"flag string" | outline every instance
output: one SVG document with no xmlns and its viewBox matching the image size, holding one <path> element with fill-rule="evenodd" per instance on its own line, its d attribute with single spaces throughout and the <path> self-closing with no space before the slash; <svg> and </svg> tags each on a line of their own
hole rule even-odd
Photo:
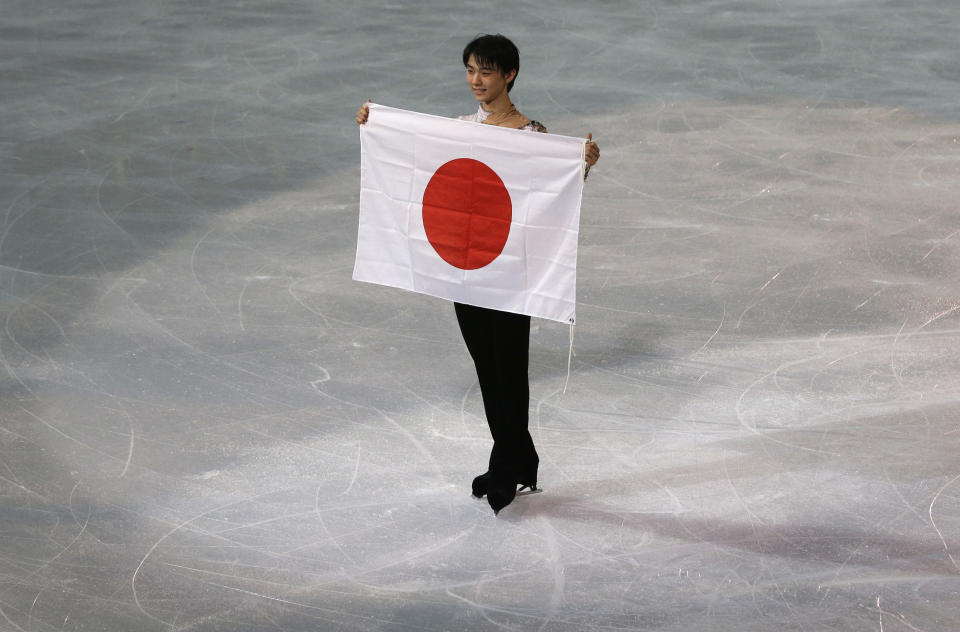
<svg viewBox="0 0 960 632">
<path fill-rule="evenodd" d="M 567 372 L 562 393 L 562 395 L 566 393 L 568 383 L 570 378 L 572 358 L 574 355 L 574 323 L 571 322 L 569 326 L 569 346 L 567 366 Z"/>
</svg>

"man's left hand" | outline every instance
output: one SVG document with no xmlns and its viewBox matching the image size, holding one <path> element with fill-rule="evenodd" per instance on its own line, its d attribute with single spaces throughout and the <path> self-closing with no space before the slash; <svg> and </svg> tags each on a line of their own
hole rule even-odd
<svg viewBox="0 0 960 632">
<path fill-rule="evenodd" d="M 592 141 L 592 133 L 588 133 L 587 137 L 587 141 L 585 149 L 585 160 L 588 167 L 591 167 L 596 164 L 600 156 L 599 147 L 596 143 Z"/>
</svg>

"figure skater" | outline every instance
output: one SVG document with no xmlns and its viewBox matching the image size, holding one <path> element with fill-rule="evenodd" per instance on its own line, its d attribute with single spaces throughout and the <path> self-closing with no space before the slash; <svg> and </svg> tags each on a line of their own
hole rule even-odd
<svg viewBox="0 0 960 632">
<path fill-rule="evenodd" d="M 486 417 L 493 441 L 487 471 L 472 480 L 472 494 L 478 498 L 486 497 L 495 514 L 513 501 L 519 490 L 537 491 L 538 455 L 528 429 L 529 389 L 528 371 L 530 316 L 459 303 L 455 303 L 455 312 L 464 341 L 475 365 Z M 479 35 L 467 44 L 462 53 L 467 83 L 479 104 L 476 113 L 458 117 L 467 121 L 544 133 L 546 129 L 542 124 L 521 114 L 510 100 L 509 95 L 519 72 L 519 55 L 517 47 L 505 35 Z M 588 134 L 585 151 L 586 173 L 599 160 L 599 148 Z M 368 120 L 370 107 L 365 103 L 357 113 L 356 123 L 363 126 Z"/>
</svg>

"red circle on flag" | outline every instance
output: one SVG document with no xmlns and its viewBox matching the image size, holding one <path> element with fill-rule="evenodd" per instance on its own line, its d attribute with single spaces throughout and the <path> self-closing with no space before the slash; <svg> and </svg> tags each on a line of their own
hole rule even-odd
<svg viewBox="0 0 960 632">
<path fill-rule="evenodd" d="M 439 256 L 450 265 L 466 270 L 479 269 L 489 264 L 501 254 L 508 238 L 512 217 L 512 206 L 509 194 L 501 179 L 491 168 L 478 160 L 459 158 L 446 163 L 436 170 L 426 187 L 423 197 L 423 222 L 427 238 Z"/>
</svg>

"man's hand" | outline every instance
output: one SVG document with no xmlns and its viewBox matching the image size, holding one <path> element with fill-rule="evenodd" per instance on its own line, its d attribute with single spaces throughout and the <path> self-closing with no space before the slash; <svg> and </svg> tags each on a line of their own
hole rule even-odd
<svg viewBox="0 0 960 632">
<path fill-rule="evenodd" d="M 361 107 L 358 111 L 356 117 L 356 121 L 357 125 L 362 125 L 366 123 L 369 117 L 369 105 L 368 105 L 371 101 L 369 98 Z"/>
<path fill-rule="evenodd" d="M 588 168 L 596 164 L 599 159 L 600 154 L 598 145 L 592 141 L 592 133 L 588 133 L 585 151 L 585 159 Z"/>
</svg>

